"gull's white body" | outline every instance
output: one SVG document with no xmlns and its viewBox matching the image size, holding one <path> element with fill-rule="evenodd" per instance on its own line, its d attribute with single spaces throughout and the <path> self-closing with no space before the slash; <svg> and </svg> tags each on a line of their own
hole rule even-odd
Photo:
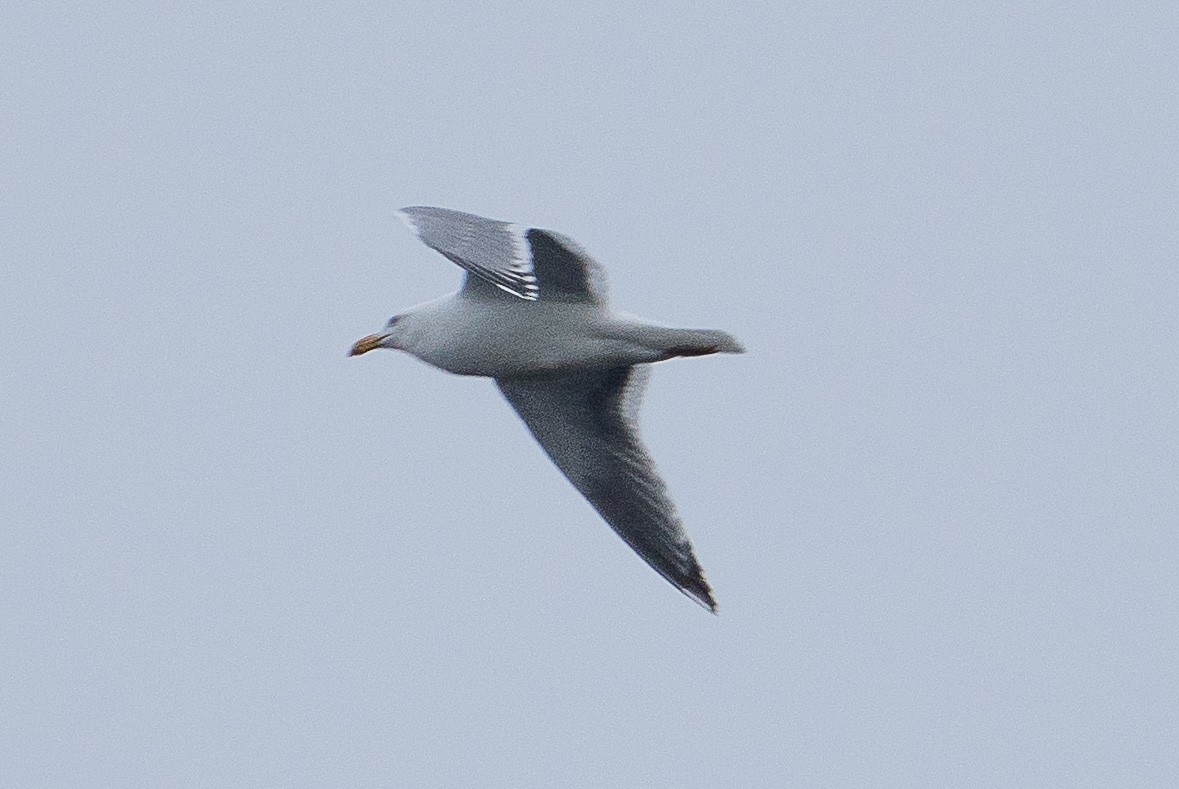
<svg viewBox="0 0 1179 789">
<path fill-rule="evenodd" d="M 490 298 L 473 296 L 466 290 L 413 307 L 399 317 L 397 347 L 432 365 L 455 374 L 501 378 L 550 372 L 579 367 L 612 367 L 651 363 L 669 358 L 668 350 L 696 339 L 701 334 L 716 341 L 715 333 L 667 328 L 617 316 L 589 304 L 553 303 L 506 298 L 494 289 Z"/>
<path fill-rule="evenodd" d="M 741 346 L 725 332 L 664 327 L 612 313 L 607 305 L 601 268 L 572 241 L 553 232 L 518 226 L 446 209 L 415 207 L 400 212 L 423 241 L 469 272 L 461 291 L 414 307 L 390 320 L 385 332 L 359 340 L 352 352 L 355 356 L 377 348 L 400 349 L 453 374 L 492 377 L 551 459 L 620 536 L 654 568 L 686 594 L 715 612 L 717 606 L 663 483 L 638 438 L 635 422 L 648 364 L 676 357 L 742 352 Z"/>
</svg>

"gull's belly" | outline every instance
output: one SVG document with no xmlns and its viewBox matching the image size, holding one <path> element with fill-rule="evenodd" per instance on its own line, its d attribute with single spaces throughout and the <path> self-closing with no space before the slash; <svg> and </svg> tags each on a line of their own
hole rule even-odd
<svg viewBox="0 0 1179 789">
<path fill-rule="evenodd" d="M 427 363 L 456 374 L 505 378 L 574 368 L 615 366 L 647 361 L 648 350 L 597 331 L 600 321 L 598 313 L 565 304 L 556 309 L 543 304 L 522 302 L 518 304 L 510 303 L 492 313 L 460 311 L 450 315 L 446 329 L 436 333 L 412 352 Z"/>
</svg>

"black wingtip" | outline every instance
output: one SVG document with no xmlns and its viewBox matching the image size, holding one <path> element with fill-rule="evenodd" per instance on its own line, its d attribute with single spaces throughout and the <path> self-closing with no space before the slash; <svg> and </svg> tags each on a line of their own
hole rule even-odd
<svg viewBox="0 0 1179 789">
<path fill-rule="evenodd" d="M 697 564 L 694 574 L 690 577 L 682 580 L 677 585 L 683 593 L 715 615 L 719 615 L 719 608 L 709 584 L 705 579 L 701 570 Z"/>
<path fill-rule="evenodd" d="M 719 607 L 715 600 L 710 594 L 703 595 L 693 590 L 683 589 L 684 594 L 691 598 L 695 602 L 710 612 L 715 615 L 719 615 Z"/>
</svg>

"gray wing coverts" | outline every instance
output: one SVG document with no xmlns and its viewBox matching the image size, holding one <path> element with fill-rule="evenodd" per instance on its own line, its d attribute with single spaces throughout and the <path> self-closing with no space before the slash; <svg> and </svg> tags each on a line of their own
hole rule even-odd
<svg viewBox="0 0 1179 789">
<path fill-rule="evenodd" d="M 647 563 L 683 592 L 715 612 L 717 606 L 663 483 L 639 438 L 633 422 L 647 375 L 646 367 L 623 367 L 607 369 L 585 370 L 562 375 L 497 380 L 498 386 L 556 465 L 608 523 Z"/>
<path fill-rule="evenodd" d="M 468 284 L 464 290 L 481 296 L 487 290 L 472 287 L 471 275 L 521 299 L 605 303 L 604 276 L 599 266 L 572 240 L 551 231 L 517 226 L 510 223 L 443 208 L 416 206 L 404 208 L 399 212 L 422 241 L 468 272 Z"/>
</svg>

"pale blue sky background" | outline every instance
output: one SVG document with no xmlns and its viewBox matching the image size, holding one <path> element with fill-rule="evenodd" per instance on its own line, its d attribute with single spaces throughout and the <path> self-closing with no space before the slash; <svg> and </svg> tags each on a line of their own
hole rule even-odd
<svg viewBox="0 0 1179 789">
<path fill-rule="evenodd" d="M 3 786 L 1154 786 L 1179 783 L 1179 269 L 1179 11 L 1169 3 L 606 4 L 10 4 L 0 29 L 0 778 Z M 607 265 L 618 306 L 661 322 L 732 330 L 749 354 L 660 364 L 654 374 L 643 425 L 717 593 L 722 615 L 708 616 L 633 556 L 548 462 L 489 381 L 453 378 L 392 352 L 347 360 L 347 347 L 399 309 L 456 288 L 461 273 L 415 240 L 393 217 L 402 204 L 436 204 L 556 229 L 577 239 Z"/>
</svg>

